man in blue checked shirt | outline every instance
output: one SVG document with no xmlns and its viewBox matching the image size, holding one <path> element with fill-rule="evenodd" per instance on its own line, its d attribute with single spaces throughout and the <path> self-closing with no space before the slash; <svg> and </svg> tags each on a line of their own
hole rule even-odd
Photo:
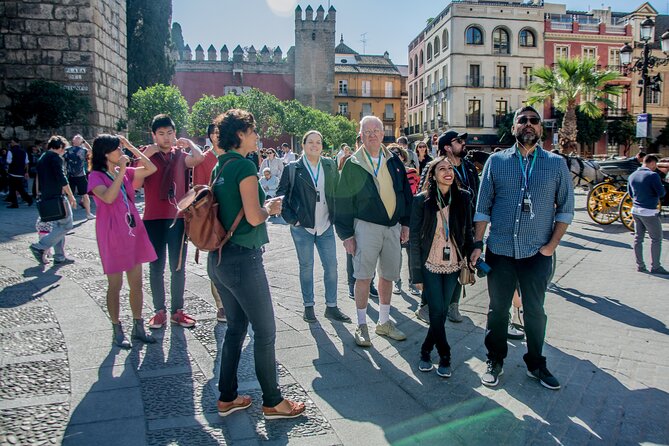
<svg viewBox="0 0 669 446">
<path fill-rule="evenodd" d="M 475 217 L 475 245 L 470 260 L 473 266 L 481 255 L 486 227 L 490 224 L 485 260 L 492 270 L 488 275 L 488 289 L 490 300 L 485 340 L 488 358 L 486 371 L 481 377 L 482 384 L 491 387 L 496 386 L 503 371 L 503 362 L 507 354 L 507 331 L 510 305 L 517 283 L 523 297 L 524 317 L 528 351 L 523 357 L 530 377 L 536 379 L 545 387 L 555 390 L 560 388 L 559 381 L 547 370 L 546 359 L 542 354 L 547 319 L 544 309 L 545 292 L 551 272 L 551 257 L 572 220 L 574 213 L 574 198 L 571 177 L 563 157 L 543 150 L 540 146 L 542 131 L 541 115 L 532 107 L 526 106 L 515 112 L 512 130 L 517 142 L 510 148 L 493 154 L 484 165 Z"/>
</svg>

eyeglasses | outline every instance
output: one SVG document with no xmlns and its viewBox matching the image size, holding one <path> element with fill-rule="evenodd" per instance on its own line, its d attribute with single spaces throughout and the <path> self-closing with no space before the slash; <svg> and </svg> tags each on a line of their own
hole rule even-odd
<svg viewBox="0 0 669 446">
<path fill-rule="evenodd" d="M 466 142 L 461 138 L 457 138 L 453 140 L 461 144 L 463 144 Z"/>
<path fill-rule="evenodd" d="M 522 116 L 517 119 L 517 123 L 522 125 L 527 124 L 528 120 L 532 125 L 536 125 L 540 123 L 540 119 L 537 117 L 532 117 Z"/>
<path fill-rule="evenodd" d="M 361 133 L 368 137 L 374 135 L 380 135 L 384 132 L 380 129 L 376 129 L 372 130 L 368 130 Z"/>
<path fill-rule="evenodd" d="M 427 148 L 427 146 L 425 145 L 418 145 L 417 148 Z"/>
</svg>

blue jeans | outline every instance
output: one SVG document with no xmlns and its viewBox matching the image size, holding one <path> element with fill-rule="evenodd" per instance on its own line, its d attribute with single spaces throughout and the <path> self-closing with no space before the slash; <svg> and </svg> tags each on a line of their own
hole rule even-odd
<svg viewBox="0 0 669 446">
<path fill-rule="evenodd" d="M 62 219 L 51 222 L 52 226 L 51 232 L 40 240 L 40 241 L 32 246 L 42 250 L 47 250 L 52 247 L 54 248 L 54 260 L 61 261 L 65 259 L 64 248 L 66 234 L 73 228 L 73 214 L 69 203 L 65 197 L 63 197 L 66 212 L 66 216 Z"/>
<path fill-rule="evenodd" d="M 338 278 L 336 252 L 336 242 L 332 225 L 323 233 L 315 236 L 302 227 L 290 225 L 290 230 L 296 249 L 298 258 L 300 275 L 300 281 L 303 300 L 305 307 L 314 306 L 313 276 L 314 258 L 314 244 L 318 251 L 324 271 L 325 299 L 327 307 L 337 307 L 337 282 Z"/>
<path fill-rule="evenodd" d="M 187 255 L 187 243 L 183 247 L 183 258 L 181 270 L 176 271 L 183 242 L 184 224 L 183 219 L 178 219 L 171 229 L 172 219 L 145 220 L 144 222 L 149 238 L 157 255 L 157 259 L 149 264 L 149 275 L 153 304 L 156 312 L 166 309 L 165 300 L 165 290 L 164 275 L 166 260 L 169 256 L 170 276 L 171 314 L 183 308 L 184 302 L 185 276 L 185 263 Z"/>
<path fill-rule="evenodd" d="M 263 406 L 274 407 L 283 400 L 278 385 L 275 352 L 276 327 L 270 292 L 263 264 L 261 249 L 249 249 L 229 242 L 222 248 L 220 264 L 217 265 L 219 258 L 217 251 L 208 254 L 208 274 L 219 294 L 227 315 L 227 328 L 222 350 L 219 380 L 220 401 L 227 402 L 233 401 L 238 395 L 237 372 L 243 343 L 247 333 L 247 329 L 250 321 L 254 335 L 254 349 L 255 371 L 263 393 Z"/>
</svg>

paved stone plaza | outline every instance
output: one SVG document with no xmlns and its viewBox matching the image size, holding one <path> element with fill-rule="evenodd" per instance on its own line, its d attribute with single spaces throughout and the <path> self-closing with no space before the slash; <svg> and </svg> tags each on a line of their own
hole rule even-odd
<svg viewBox="0 0 669 446">
<path fill-rule="evenodd" d="M 524 374 L 524 342 L 512 341 L 499 387 L 490 390 L 480 384 L 479 375 L 485 367 L 484 330 L 488 294 L 483 280 L 470 289 L 460 308 L 466 320 L 458 325 L 447 321 L 447 334 L 453 350 L 453 376 L 448 379 L 417 371 L 418 352 L 427 327 L 413 316 L 418 301 L 407 293 L 394 297 L 391 315 L 409 338 L 401 343 L 373 336 L 371 349 L 356 348 L 352 335 L 355 325 L 333 323 L 321 316 L 324 309 L 322 281 L 317 280 L 317 313 L 320 323 L 309 325 L 303 321 L 296 257 L 287 225 L 269 224 L 270 239 L 265 258 L 277 322 L 277 359 L 283 395 L 307 403 L 306 416 L 296 419 L 265 422 L 261 414 L 259 385 L 255 379 L 251 337 L 246 341 L 239 372 L 240 390 L 253 396 L 254 406 L 223 419 L 216 413 L 217 354 L 227 326 L 216 322 L 205 266 L 194 264 L 192 248 L 187 267 L 186 310 L 200 321 L 193 330 L 171 327 L 155 332 L 160 342 L 126 351 L 111 347 L 111 327 L 105 309 L 106 282 L 98 258 L 93 221 L 83 221 L 84 210 L 75 210 L 75 228 L 67 240 L 67 252 L 77 263 L 61 267 L 37 266 L 27 247 L 35 238 L 35 208 L 0 211 L 0 445 L 211 445 L 294 444 L 298 445 L 529 444 L 669 444 L 669 344 L 667 279 L 636 272 L 631 247 L 632 237 L 619 222 L 604 227 L 591 222 L 584 208 L 585 194 L 577 192 L 577 215 L 559 249 L 557 273 L 546 301 L 548 324 L 545 351 L 550 369 L 562 383 L 561 391 L 547 390 Z M 340 308 L 355 320 L 354 302 L 347 297 L 343 247 L 339 242 Z M 123 324 L 129 329 L 131 320 L 126 289 L 121 304 Z M 151 314 L 147 270 L 145 266 L 145 317 Z M 377 318 L 378 302 L 370 301 L 371 321 Z M 664 265 L 669 266 L 669 248 L 665 244 Z M 665 241 L 669 223 L 664 217 Z"/>
</svg>

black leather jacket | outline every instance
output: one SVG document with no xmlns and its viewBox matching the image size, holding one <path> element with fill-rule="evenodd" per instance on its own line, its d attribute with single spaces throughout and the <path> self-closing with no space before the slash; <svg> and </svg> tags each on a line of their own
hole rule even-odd
<svg viewBox="0 0 669 446">
<path fill-rule="evenodd" d="M 287 223 L 294 225 L 298 223 L 303 227 L 313 229 L 315 225 L 315 209 L 317 192 L 310 175 L 301 158 L 298 160 L 290 163 L 283 171 L 277 191 L 277 196 L 284 195 L 281 215 Z M 330 223 L 334 223 L 335 207 L 334 195 L 338 180 L 338 171 L 335 161 L 329 158 L 321 157 L 323 171 L 325 183 L 325 199 L 328 207 Z M 291 187 L 290 170 L 294 169 L 294 183 Z"/>
<path fill-rule="evenodd" d="M 410 251 L 409 255 L 411 272 L 414 283 L 423 283 L 423 267 L 429 255 L 437 224 L 436 209 L 431 209 L 431 205 L 425 202 L 426 194 L 422 192 L 414 197 L 412 207 L 410 227 Z M 472 220 L 470 208 L 471 195 L 468 191 L 460 190 L 458 199 L 454 197 L 449 214 L 449 229 L 461 254 L 468 259 L 473 249 L 473 241 Z"/>
</svg>

